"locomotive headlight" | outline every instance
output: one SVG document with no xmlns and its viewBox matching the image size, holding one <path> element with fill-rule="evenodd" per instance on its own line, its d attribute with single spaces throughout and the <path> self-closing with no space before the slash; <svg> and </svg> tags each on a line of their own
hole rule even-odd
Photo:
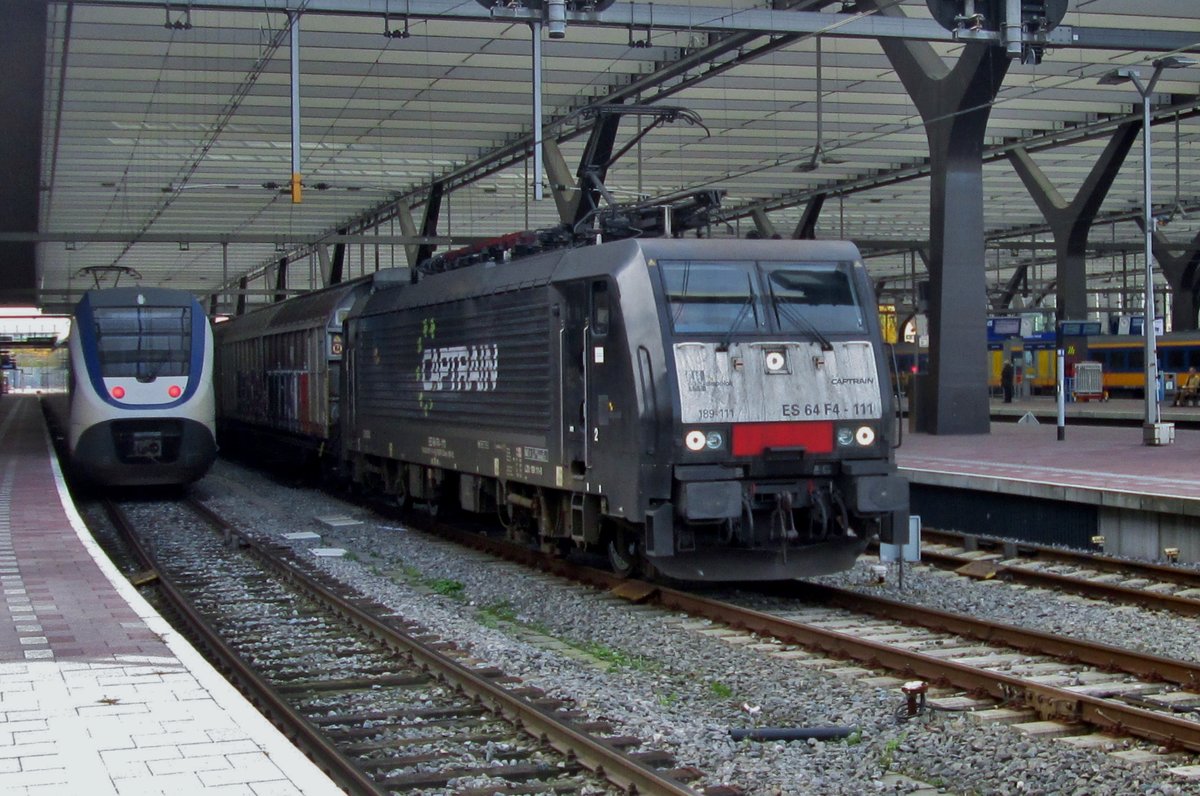
<svg viewBox="0 0 1200 796">
<path fill-rule="evenodd" d="M 685 444 L 688 449 L 694 452 L 700 451 L 704 449 L 707 443 L 707 439 L 705 433 L 699 430 L 691 430 L 685 437 Z"/>
<path fill-rule="evenodd" d="M 786 373 L 788 369 L 787 366 L 787 358 L 785 352 L 781 350 L 772 350 L 766 352 L 764 359 L 765 366 L 768 373 Z"/>
<path fill-rule="evenodd" d="M 838 429 L 837 434 L 837 442 L 840 447 L 845 447 L 851 445 L 854 440 L 855 435 L 852 429 L 843 427 Z"/>
<path fill-rule="evenodd" d="M 862 446 L 869 446 L 875 441 L 876 435 L 875 430 L 868 426 L 861 426 L 855 433 L 855 440 Z"/>
<path fill-rule="evenodd" d="M 715 431 L 711 431 L 706 436 L 705 444 L 708 449 L 713 451 L 720 450 L 724 444 L 724 439 L 722 433 Z"/>
</svg>

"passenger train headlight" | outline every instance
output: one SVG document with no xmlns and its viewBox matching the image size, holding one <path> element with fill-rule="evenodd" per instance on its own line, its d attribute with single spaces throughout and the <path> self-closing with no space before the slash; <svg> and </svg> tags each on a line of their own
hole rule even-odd
<svg viewBox="0 0 1200 796">
<path fill-rule="evenodd" d="M 839 428 L 837 432 L 837 442 L 840 447 L 850 446 L 854 440 L 854 433 L 852 429 L 848 428 Z"/>
<path fill-rule="evenodd" d="M 111 393 L 112 397 L 119 400 L 124 398 L 126 393 L 125 389 L 120 386 L 116 386 L 112 388 Z"/>
<path fill-rule="evenodd" d="M 168 395 L 172 398 L 178 398 L 182 393 L 182 389 L 177 385 L 171 385 L 168 389 Z"/>
<path fill-rule="evenodd" d="M 685 440 L 685 444 L 688 449 L 695 452 L 703 450 L 706 444 L 706 436 L 703 431 L 694 430 L 687 433 Z"/>
<path fill-rule="evenodd" d="M 876 435 L 874 430 L 868 426 L 861 426 L 855 433 L 855 440 L 862 446 L 869 446 L 875 441 Z"/>
</svg>

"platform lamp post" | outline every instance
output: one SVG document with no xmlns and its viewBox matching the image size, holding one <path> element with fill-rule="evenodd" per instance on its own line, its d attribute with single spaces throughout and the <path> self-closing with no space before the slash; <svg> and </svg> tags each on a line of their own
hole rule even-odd
<svg viewBox="0 0 1200 796">
<path fill-rule="evenodd" d="M 1153 62 L 1154 70 L 1149 82 L 1143 84 L 1138 69 L 1127 67 L 1117 68 L 1105 74 L 1099 81 L 1101 85 L 1114 85 L 1132 82 L 1142 99 L 1143 124 L 1144 216 L 1143 220 L 1145 269 L 1144 323 L 1145 413 L 1143 428 L 1143 443 L 1149 445 L 1166 445 L 1174 441 L 1174 424 L 1160 422 L 1157 388 L 1157 370 L 1154 320 L 1153 263 L 1152 243 L 1153 239 L 1151 141 L 1150 137 L 1151 123 L 1150 98 L 1163 71 L 1167 69 L 1185 68 L 1197 64 L 1196 60 L 1185 56 L 1171 55 Z"/>
</svg>

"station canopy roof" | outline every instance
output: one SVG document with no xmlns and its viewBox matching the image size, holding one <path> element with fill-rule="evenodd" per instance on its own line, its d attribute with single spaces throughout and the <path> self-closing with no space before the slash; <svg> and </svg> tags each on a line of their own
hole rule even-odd
<svg viewBox="0 0 1200 796">
<path fill-rule="evenodd" d="M 63 306 L 95 283 L 90 268 L 112 285 L 116 269 L 132 269 L 145 285 L 180 287 L 231 306 L 238 279 L 247 275 L 251 303 L 275 295 L 277 264 L 288 259 L 288 291 L 305 291 L 320 281 L 321 249 L 345 244 L 346 276 L 407 264 L 399 207 L 407 208 L 419 229 L 431 184 L 445 185 L 438 230 L 447 245 L 559 223 L 547 176 L 544 199 L 534 196 L 532 19 L 542 16 L 541 2 L 482 5 L 474 0 L 182 0 L 154 1 L 49 2 L 39 258 L 42 299 L 46 307 Z M 918 39 L 952 65 L 965 44 L 934 21 L 925 0 L 899 0 L 907 20 L 889 19 L 849 2 L 760 3 L 743 0 L 584 4 L 569 0 L 563 37 L 541 36 L 542 119 L 574 175 L 593 121 L 585 109 L 612 99 L 687 110 L 648 132 L 611 166 L 604 184 L 618 202 L 665 202 L 701 188 L 724 192 L 708 235 L 747 236 L 757 209 L 787 238 L 812 196 L 825 195 L 815 236 L 858 240 L 887 297 L 911 303 L 912 273 L 926 270 L 914 248 L 929 238 L 928 148 L 921 118 L 872 32 Z M 1141 115 L 1141 98 L 1133 86 L 1100 83 L 1114 67 L 1135 67 L 1148 79 L 1155 60 L 1173 53 L 1200 56 L 1200 19 L 1194 0 L 1071 0 L 1039 63 L 1013 62 L 992 108 L 984 150 L 985 263 L 990 290 L 1000 292 L 1018 267 L 1024 267 L 1032 302 L 1054 282 L 1054 260 L 1043 218 L 1005 154 L 1023 145 L 1067 201 L 1074 197 L 1119 122 Z M 1155 209 L 1173 243 L 1188 244 L 1200 230 L 1200 67 L 1165 70 L 1151 97 Z M 1124 164 L 1092 232 L 1091 287 L 1135 294 L 1140 270 L 1143 162 L 1138 144 Z M 299 45 L 299 204 L 291 196 L 293 125 L 290 22 L 296 19 Z M 655 118 L 623 118 L 615 146 L 620 150 Z"/>
</svg>

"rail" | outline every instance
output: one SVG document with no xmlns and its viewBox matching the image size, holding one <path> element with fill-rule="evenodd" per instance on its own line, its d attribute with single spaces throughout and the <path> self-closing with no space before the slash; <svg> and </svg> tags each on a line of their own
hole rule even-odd
<svg viewBox="0 0 1200 796">
<path fill-rule="evenodd" d="M 170 576 L 163 572 L 123 511 L 111 500 L 103 500 L 105 513 L 144 566 L 154 573 L 156 586 L 195 637 L 216 659 L 218 665 L 250 701 L 255 704 L 284 735 L 296 745 L 339 786 L 353 793 L 386 795 L 369 776 L 338 751 L 322 733 L 311 725 L 263 678 L 241 659 L 199 612 Z"/>
<path fill-rule="evenodd" d="M 317 598 L 336 607 L 339 613 L 369 634 L 403 650 L 449 684 L 477 698 L 481 703 L 521 726 L 534 737 L 544 739 L 561 753 L 572 756 L 584 766 L 627 792 L 668 796 L 696 796 L 697 792 L 607 743 L 560 721 L 536 705 L 515 695 L 414 637 L 384 622 L 291 564 L 286 557 L 241 534 L 203 504 L 191 499 L 189 506 L 224 533 L 238 536 L 240 542 L 260 559 Z"/>
<path fill-rule="evenodd" d="M 640 581 L 622 580 L 615 575 L 506 543 L 438 525 L 438 533 L 470 546 L 608 591 L 632 601 L 652 604 L 847 659 L 938 684 L 950 686 L 1033 709 L 1041 718 L 1084 723 L 1108 732 L 1129 734 L 1174 748 L 1200 752 L 1200 723 L 1138 707 L 956 662 L 725 603 L 685 591 Z M 1156 681 L 1165 681 L 1193 688 L 1200 687 L 1200 665 L 1010 626 L 947 612 L 935 611 L 825 586 L 798 582 L 790 589 L 852 609 L 995 643 L 1001 643 L 1074 661 L 1090 662 L 1095 666 L 1121 670 Z"/>
</svg>

